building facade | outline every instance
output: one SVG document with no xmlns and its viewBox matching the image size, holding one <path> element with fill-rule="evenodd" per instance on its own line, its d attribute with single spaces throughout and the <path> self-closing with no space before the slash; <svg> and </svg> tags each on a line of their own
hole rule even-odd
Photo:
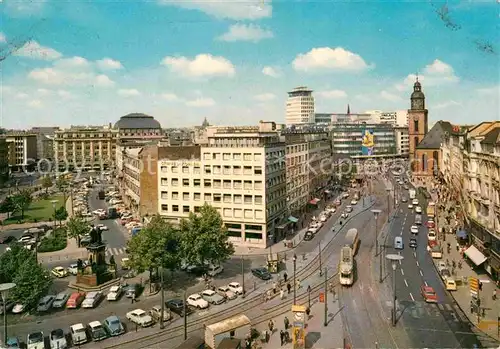
<svg viewBox="0 0 500 349">
<path fill-rule="evenodd" d="M 71 126 L 70 128 L 57 130 L 54 135 L 53 142 L 53 152 L 56 167 L 60 169 L 77 170 L 106 169 L 113 167 L 115 159 L 117 132 L 109 126 Z"/>
<path fill-rule="evenodd" d="M 278 225 L 286 218 L 285 143 L 281 140 L 274 123 L 261 122 L 258 127 L 214 127 L 209 130 L 208 145 L 199 147 L 199 155 L 195 149 L 184 154 L 184 160 L 171 154 L 158 162 L 159 213 L 166 218 L 175 221 L 188 217 L 190 212 L 197 212 L 205 202 L 215 207 L 221 215 L 226 225 L 230 239 L 235 245 L 264 248 L 272 239 L 279 239 Z"/>
<path fill-rule="evenodd" d="M 30 132 L 37 135 L 37 147 L 38 159 L 46 159 L 51 161 L 54 160 L 54 146 L 53 141 L 55 134 L 60 128 L 58 127 L 33 127 Z"/>
<path fill-rule="evenodd" d="M 403 155 L 408 156 L 409 154 L 409 138 L 408 127 L 406 126 L 396 126 L 394 128 L 396 144 L 396 153 L 400 155 Z"/>
<path fill-rule="evenodd" d="M 286 118 L 285 116 L 286 125 L 310 124 L 315 122 L 315 103 L 313 95 L 312 96 L 313 91 L 307 88 L 302 86 L 293 89 L 292 91 L 288 92 L 288 98 L 286 104 Z"/>
<path fill-rule="evenodd" d="M 37 162 L 37 135 L 27 132 L 21 132 L 13 131 L 6 134 L 6 141 L 9 150 L 8 157 L 9 166 L 14 170 L 19 170 L 26 166 L 31 166 Z"/>
</svg>

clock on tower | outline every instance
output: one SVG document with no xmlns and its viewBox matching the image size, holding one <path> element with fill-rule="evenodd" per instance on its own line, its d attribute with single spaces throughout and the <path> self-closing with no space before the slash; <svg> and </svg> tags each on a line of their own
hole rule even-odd
<svg viewBox="0 0 500 349">
<path fill-rule="evenodd" d="M 414 85 L 414 89 L 413 92 L 411 96 L 411 110 L 424 110 L 425 108 L 425 96 L 422 90 L 420 82 L 419 83 L 418 78 Z"/>
</svg>

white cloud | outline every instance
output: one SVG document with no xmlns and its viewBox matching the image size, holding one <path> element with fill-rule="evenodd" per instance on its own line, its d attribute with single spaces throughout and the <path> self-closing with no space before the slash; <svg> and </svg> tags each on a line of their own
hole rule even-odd
<svg viewBox="0 0 500 349">
<path fill-rule="evenodd" d="M 88 60 L 82 57 L 76 56 L 73 57 L 60 59 L 54 62 L 54 67 L 60 68 L 62 69 L 83 68 L 87 68 L 91 65 L 90 64 Z"/>
<path fill-rule="evenodd" d="M 326 91 L 321 91 L 317 92 L 317 95 L 326 99 L 338 99 L 345 98 L 347 97 L 347 93 L 345 91 L 341 90 L 328 90 Z"/>
<path fill-rule="evenodd" d="M 295 70 L 300 71 L 329 70 L 338 70 L 359 71 L 367 69 L 371 67 L 365 61 L 361 56 L 355 53 L 348 51 L 341 47 L 332 48 L 328 47 L 323 47 L 321 48 L 315 48 L 304 54 L 299 54 L 292 63 Z"/>
<path fill-rule="evenodd" d="M 19 93 L 17 93 L 15 97 L 18 99 L 25 99 L 29 97 L 29 95 L 25 93 L 21 92 Z"/>
<path fill-rule="evenodd" d="M 140 96 L 142 94 L 136 89 L 120 89 L 116 92 L 121 96 L 126 97 Z"/>
<path fill-rule="evenodd" d="M 115 82 L 110 79 L 107 75 L 99 74 L 101 75 L 97 75 L 94 80 L 95 80 L 94 84 L 97 86 L 104 87 L 109 87 L 114 86 Z"/>
<path fill-rule="evenodd" d="M 423 74 L 415 75 L 417 74 L 410 74 L 404 79 L 403 83 L 399 83 L 394 86 L 400 91 L 411 90 L 411 88 L 417 79 L 422 83 L 423 87 L 428 86 L 433 86 L 457 83 L 461 80 L 459 78 L 455 73 L 454 69 L 448 64 L 436 58 L 433 62 L 427 65 L 423 69 Z"/>
<path fill-rule="evenodd" d="M 273 34 L 271 30 L 264 29 L 257 25 L 253 24 L 235 24 L 230 26 L 227 32 L 217 38 L 218 40 L 230 42 L 241 41 L 248 41 L 256 43 L 264 39 L 273 38 Z"/>
<path fill-rule="evenodd" d="M 216 102 L 211 98 L 195 98 L 197 99 L 191 100 L 186 102 L 186 105 L 192 107 L 210 107 L 215 106 Z"/>
<path fill-rule="evenodd" d="M 159 4 L 175 6 L 192 10 L 198 10 L 217 18 L 221 18 L 239 20 L 256 20 L 271 17 L 272 15 L 272 8 L 270 1 L 262 0 L 251 0 L 243 2 L 237 0 L 221 1 L 223 2 L 208 0 L 199 0 L 195 1 L 191 0 L 159 0 Z"/>
<path fill-rule="evenodd" d="M 459 106 L 462 104 L 458 102 L 453 100 L 448 100 L 450 101 L 444 101 L 446 102 L 439 103 L 432 107 L 435 109 L 443 109 L 455 106 Z"/>
<path fill-rule="evenodd" d="M 58 90 L 57 93 L 58 96 L 64 99 L 73 99 L 74 97 L 74 96 L 71 92 L 64 90 Z"/>
<path fill-rule="evenodd" d="M 263 93 L 265 94 L 260 94 L 253 96 L 254 100 L 261 102 L 265 102 L 274 100 L 276 97 L 274 94 L 270 93 Z"/>
<path fill-rule="evenodd" d="M 104 58 L 95 62 L 100 69 L 105 70 L 118 70 L 123 68 L 123 65 L 119 61 L 111 59 L 112 58 Z"/>
<path fill-rule="evenodd" d="M 163 93 L 159 95 L 161 96 L 160 97 L 165 100 L 172 102 L 178 102 L 183 100 L 176 95 L 177 94 L 169 93 Z"/>
<path fill-rule="evenodd" d="M 386 100 L 394 102 L 400 101 L 403 99 L 399 96 L 394 94 L 384 90 L 380 92 L 380 97 Z"/>
<path fill-rule="evenodd" d="M 424 69 L 424 75 L 427 74 L 434 75 L 432 74 L 441 75 L 450 75 L 454 74 L 454 72 L 453 68 L 449 65 L 443 62 L 438 59 L 435 59 L 431 64 L 427 65 Z"/>
<path fill-rule="evenodd" d="M 0 32 L 0 43 L 4 43 L 7 42 L 7 39 L 4 33 L 2 32 Z"/>
<path fill-rule="evenodd" d="M 267 76 L 269 76 L 275 78 L 279 77 L 280 75 L 280 73 L 274 68 L 269 66 L 266 66 L 262 69 L 262 73 Z"/>
<path fill-rule="evenodd" d="M 47 89 L 41 88 L 37 89 L 36 93 L 42 96 L 50 95 L 52 92 L 52 91 Z"/>
<path fill-rule="evenodd" d="M 235 69 L 232 63 L 224 57 L 218 56 L 213 56 L 209 54 L 199 54 L 193 60 L 186 57 L 172 57 L 168 56 L 163 59 L 161 64 L 169 67 L 171 71 L 189 77 L 202 77 L 225 76 L 233 77 L 235 73 Z"/>
<path fill-rule="evenodd" d="M 486 88 L 480 88 L 476 90 L 478 94 L 485 95 L 490 96 L 488 95 L 500 97 L 500 85 L 495 86 Z"/>
<path fill-rule="evenodd" d="M 42 60 L 46 60 L 50 61 L 58 59 L 62 57 L 61 53 L 49 47 L 41 46 L 38 42 L 34 41 L 30 41 L 14 53 L 14 55 L 26 57 L 34 59 Z"/>
<path fill-rule="evenodd" d="M 31 100 L 31 101 L 27 103 L 28 107 L 36 109 L 42 108 L 43 106 L 42 102 L 39 100 Z"/>
</svg>

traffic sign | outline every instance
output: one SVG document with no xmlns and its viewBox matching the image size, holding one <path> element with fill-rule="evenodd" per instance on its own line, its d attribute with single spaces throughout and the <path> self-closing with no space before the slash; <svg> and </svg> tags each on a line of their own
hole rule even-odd
<svg viewBox="0 0 500 349">
<path fill-rule="evenodd" d="M 320 292 L 319 297 L 319 302 L 321 303 L 325 303 L 325 296 L 324 292 Z"/>
</svg>

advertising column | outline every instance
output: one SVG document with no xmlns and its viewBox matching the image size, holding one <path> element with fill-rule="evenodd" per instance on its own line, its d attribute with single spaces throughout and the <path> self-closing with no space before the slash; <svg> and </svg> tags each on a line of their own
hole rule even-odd
<svg viewBox="0 0 500 349">
<path fill-rule="evenodd" d="M 299 305 L 292 305 L 293 319 L 292 333 L 293 349 L 305 349 L 306 327 L 306 307 Z"/>
</svg>

